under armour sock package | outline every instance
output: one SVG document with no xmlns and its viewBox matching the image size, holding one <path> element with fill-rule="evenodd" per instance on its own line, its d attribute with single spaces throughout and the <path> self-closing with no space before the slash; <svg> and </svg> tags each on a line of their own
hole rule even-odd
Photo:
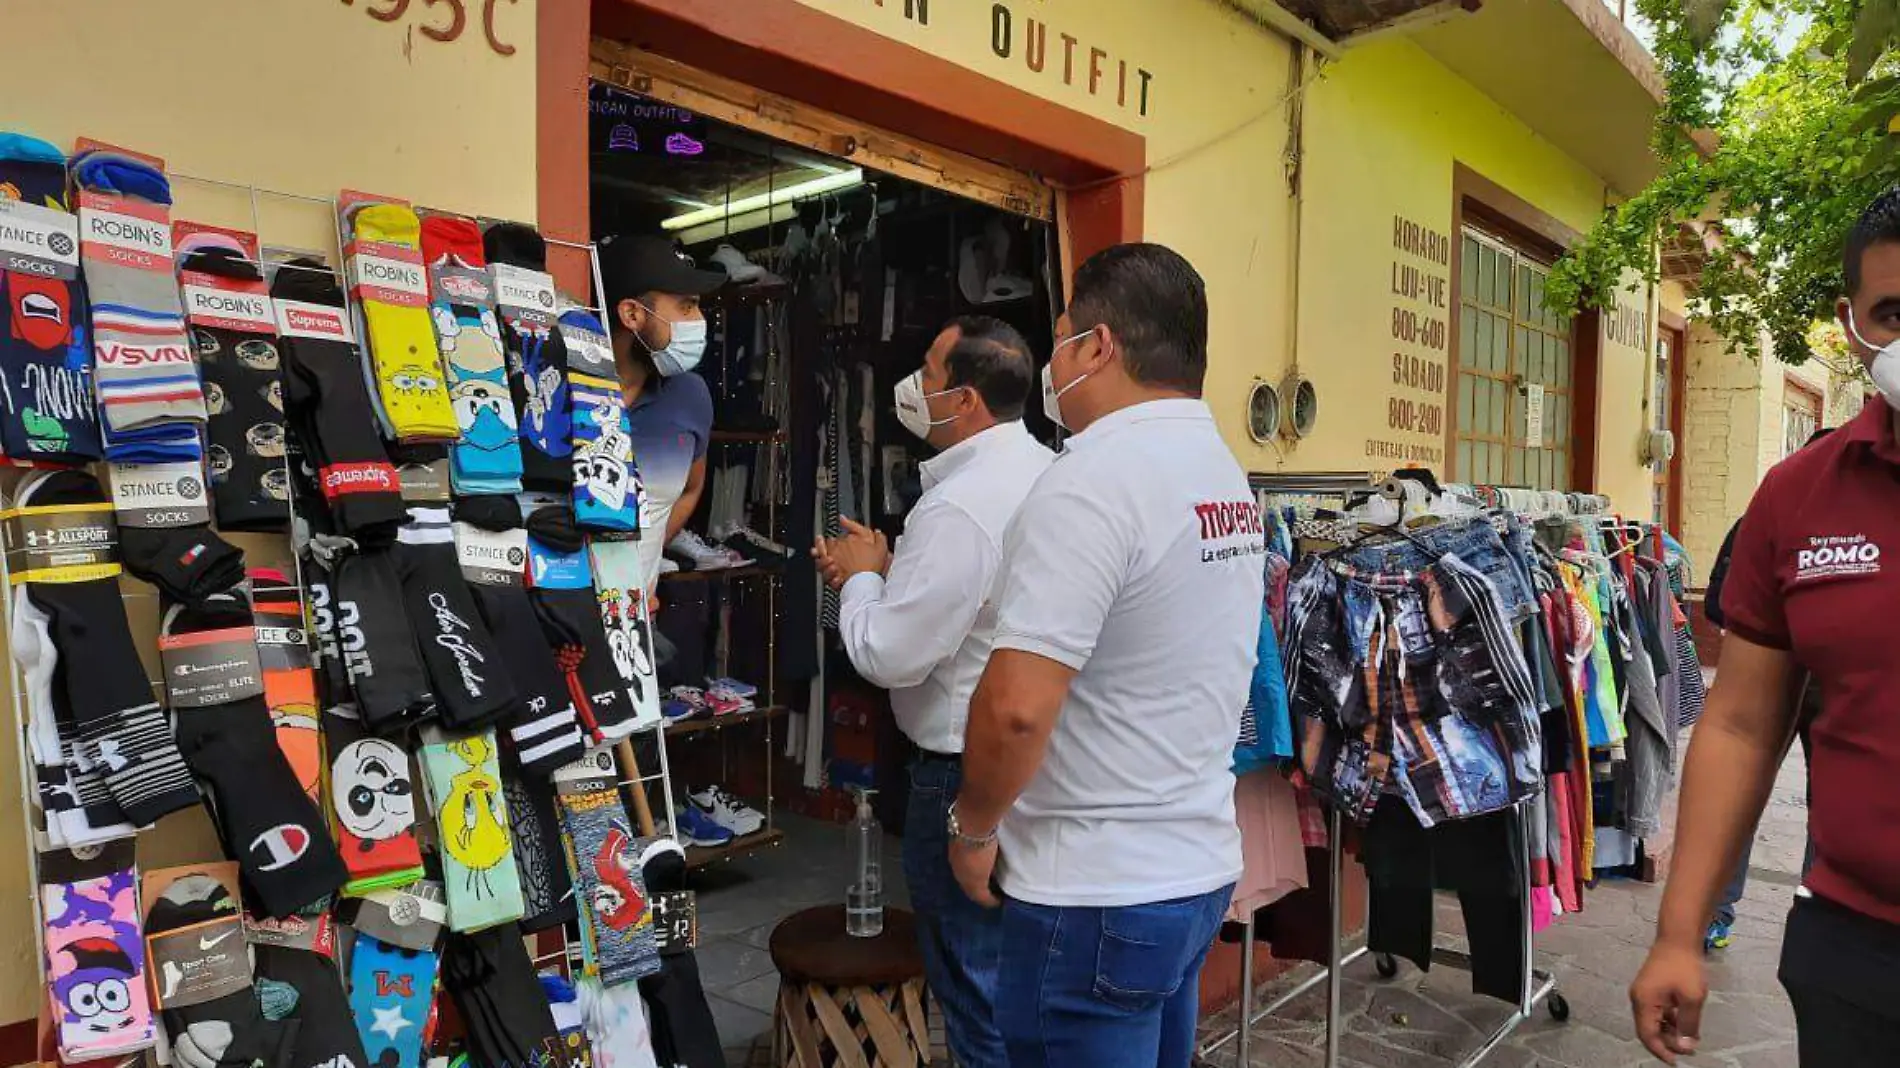
<svg viewBox="0 0 1900 1068">
<path fill-rule="evenodd" d="M 377 428 L 345 301 L 334 275 L 315 260 L 302 259 L 280 266 L 272 280 L 271 295 L 278 320 L 286 412 L 296 438 L 316 472 L 320 491 L 339 533 L 360 540 L 389 540 L 405 515 L 398 477 Z"/>
<path fill-rule="evenodd" d="M 404 443 L 453 442 L 460 435 L 444 381 L 442 363 L 429 310 L 429 292 L 419 244 L 421 223 L 409 205 L 344 193 L 340 207 L 353 239 L 344 252 L 350 266 L 351 284 L 361 314 L 376 393 L 391 439 Z"/>
<path fill-rule="evenodd" d="M 138 438 L 140 430 L 181 429 L 193 439 L 206 418 L 204 396 L 186 332 L 183 310 L 172 273 L 171 192 L 161 161 L 106 147 L 90 147 L 75 157 L 71 170 L 79 195 L 80 246 L 90 303 L 95 360 L 95 385 L 108 438 L 108 458 L 133 461 L 144 459 L 115 451 L 112 434 Z"/>
<path fill-rule="evenodd" d="M 568 493 L 574 480 L 566 350 L 555 320 L 556 300 L 552 277 L 546 271 L 546 241 L 531 227 L 513 223 L 497 223 L 484 233 L 484 245 L 494 281 L 494 291 L 522 450 L 524 489 Z"/>
<path fill-rule="evenodd" d="M 253 613 L 241 593 L 219 596 L 201 606 L 171 605 L 164 615 L 159 644 L 167 681 L 168 701 L 176 716 L 179 748 L 210 799 L 222 842 L 236 860 L 257 913 L 280 918 L 305 908 L 339 889 L 349 875 L 315 805 L 280 749 L 265 701 Z"/>
<path fill-rule="evenodd" d="M 283 1019 L 295 1009 L 295 992 L 282 984 L 256 981 L 246 945 L 238 893 L 227 864 L 210 864 L 146 873 L 143 890 L 147 951 L 159 979 L 155 988 L 174 1064 L 182 1068 L 248 1068 L 256 1064 L 277 1064 L 294 1043 L 297 1028 Z"/>
<path fill-rule="evenodd" d="M 455 736 L 433 726 L 424 729 L 419 757 L 426 792 L 436 817 L 437 841 L 451 930 L 464 933 L 484 930 L 521 919 L 524 912 L 523 894 L 514 851 L 510 815 L 503 789 L 496 741 L 492 732 Z"/>
<path fill-rule="evenodd" d="M 283 529 L 290 516 L 281 366 L 275 315 L 263 278 L 254 261 L 258 255 L 254 236 L 230 234 L 239 247 L 203 246 L 185 255 L 181 263 L 181 283 L 191 335 L 203 375 L 208 416 L 206 461 L 219 528 L 228 531 L 275 531 Z"/>
<path fill-rule="evenodd" d="M 631 702 L 632 716 L 617 728 L 614 737 L 621 737 L 660 722 L 660 698 L 647 591 L 644 586 L 644 568 L 637 543 L 595 539 L 590 539 L 589 549 L 600 612 L 615 666 Z"/>
<path fill-rule="evenodd" d="M 644 491 L 633 450 L 630 423 L 608 338 L 593 311 L 572 307 L 561 314 L 558 326 L 568 360 L 574 477 L 574 506 L 579 526 L 638 539 Z"/>
<path fill-rule="evenodd" d="M 40 255 L 10 254 L 17 269 L 0 270 L 0 387 L 0 448 L 14 461 L 80 464 L 104 457 L 93 384 L 86 293 L 79 269 L 77 219 L 67 211 L 65 155 L 48 142 L 18 134 L 0 132 L 0 187 L 18 191 L 11 199 L 0 197 L 0 220 L 8 228 L 42 235 L 31 245 L 47 250 Z"/>
<path fill-rule="evenodd" d="M 332 706 L 322 712 L 323 736 L 328 767 L 327 791 L 332 829 L 349 877 L 344 893 L 355 894 L 414 883 L 423 876 L 421 853 L 415 835 L 416 802 L 408 753 L 394 742 L 368 734 L 349 706 Z"/>
<path fill-rule="evenodd" d="M 481 617 L 460 566 L 447 508 L 410 507 L 410 520 L 398 533 L 398 544 L 391 549 L 410 621 L 435 697 L 438 714 L 446 725 L 460 731 L 480 730 L 497 722 L 518 705 L 516 690 L 508 675 L 498 646 Z"/>
<path fill-rule="evenodd" d="M 522 464 L 518 419 L 510 390 L 493 290 L 479 228 L 470 220 L 448 216 L 430 216 L 421 221 L 421 245 L 431 287 L 431 313 L 446 371 L 459 437 L 450 450 L 451 480 L 457 495 L 513 493 L 522 489 Z"/>
<path fill-rule="evenodd" d="M 121 840 L 82 857 L 62 849 L 38 855 L 39 896 L 43 920 L 42 945 L 52 1023 L 61 1060 L 70 1064 L 123 1056 L 151 1047 L 157 1035 L 148 989 L 133 843 Z"/>
</svg>

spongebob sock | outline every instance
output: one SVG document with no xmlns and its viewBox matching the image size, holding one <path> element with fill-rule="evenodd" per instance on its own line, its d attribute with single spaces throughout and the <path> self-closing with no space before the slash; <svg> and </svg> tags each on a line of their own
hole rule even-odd
<svg viewBox="0 0 1900 1068">
<path fill-rule="evenodd" d="M 502 785 L 496 738 L 492 730 L 464 736 L 431 727 L 424 727 L 419 758 L 425 791 L 434 812 L 450 930 L 471 933 L 518 920 L 524 915 L 524 898 L 513 849 L 510 814 Z"/>
<path fill-rule="evenodd" d="M 353 946 L 350 965 L 350 1004 L 370 1068 L 423 1068 L 423 1036 L 430 1020 L 438 961 L 434 952 L 394 947 L 359 931 Z"/>
<path fill-rule="evenodd" d="M 403 443 L 453 442 L 460 436 L 445 384 L 425 292 L 415 293 L 359 283 L 358 291 L 377 395 L 393 436 Z M 419 222 L 413 210 L 397 204 L 372 204 L 356 211 L 352 220 L 354 242 L 387 245 L 419 256 Z"/>
<path fill-rule="evenodd" d="M 634 454 L 629 422 L 609 343 L 597 317 L 591 311 L 575 308 L 560 315 L 559 327 L 567 355 L 574 473 L 574 499 L 577 522 L 584 528 L 638 538 L 644 491 Z"/>
<path fill-rule="evenodd" d="M 630 832 L 627 814 L 617 791 L 604 791 L 560 797 L 562 823 L 583 926 L 591 935 L 592 960 L 605 986 L 612 987 L 658 972 L 660 963 L 645 886 L 641 873 L 636 840 Z"/>
<path fill-rule="evenodd" d="M 450 397 L 461 436 L 450 450 L 450 479 L 456 495 L 515 493 L 522 489 L 522 465 L 516 413 L 511 397 L 493 299 L 493 287 L 478 227 L 471 220 L 433 215 L 421 223 L 421 245 L 430 280 L 432 317 L 447 374 Z"/>
</svg>

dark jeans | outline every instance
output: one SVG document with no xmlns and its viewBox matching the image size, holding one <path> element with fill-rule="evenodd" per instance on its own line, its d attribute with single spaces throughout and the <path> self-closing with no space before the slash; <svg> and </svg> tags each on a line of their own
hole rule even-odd
<svg viewBox="0 0 1900 1068">
<path fill-rule="evenodd" d="M 1796 900 L 1788 921 L 1779 973 L 1796 1014 L 1800 1068 L 1886 1068 L 1896 1063 L 1896 1049 L 1900 1049 L 1900 1007 L 1893 1004 L 1894 977 L 1900 973 L 1900 928 L 1815 897 Z"/>
<path fill-rule="evenodd" d="M 1194 1053 L 1201 967 L 1232 896 L 1232 885 L 1203 895 L 1150 904 L 1106 908 L 1041 906 L 1008 899 L 1003 907 L 1003 970 L 998 995 L 998 1020 L 1007 1043 L 1010 1068 L 1189 1068 Z"/>
<path fill-rule="evenodd" d="M 926 757 L 913 762 L 902 855 L 903 867 L 916 917 L 927 981 L 944 1015 L 947 1045 L 962 1068 L 1007 1068 L 1008 1062 L 995 1011 L 1002 932 L 1001 912 L 979 906 L 965 895 L 950 869 L 948 859 L 947 808 L 956 798 L 961 782 L 961 763 Z"/>
</svg>

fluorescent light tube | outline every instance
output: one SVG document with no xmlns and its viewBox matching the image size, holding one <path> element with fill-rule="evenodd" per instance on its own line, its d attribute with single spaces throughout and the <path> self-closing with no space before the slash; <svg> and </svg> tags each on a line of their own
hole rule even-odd
<svg viewBox="0 0 1900 1068">
<path fill-rule="evenodd" d="M 786 204 L 809 197 L 845 191 L 862 185 L 864 180 L 862 168 L 852 168 L 845 171 L 732 201 L 727 204 L 688 212 L 666 219 L 661 223 L 662 229 L 672 232 Z"/>
</svg>

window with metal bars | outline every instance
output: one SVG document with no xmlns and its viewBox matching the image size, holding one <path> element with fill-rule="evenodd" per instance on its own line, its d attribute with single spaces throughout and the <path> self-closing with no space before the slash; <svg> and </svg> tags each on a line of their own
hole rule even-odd
<svg viewBox="0 0 1900 1068">
<path fill-rule="evenodd" d="M 1453 475 L 1462 481 L 1559 490 L 1569 490 L 1574 361 L 1571 320 L 1546 308 L 1543 297 L 1549 267 L 1502 240 L 1468 227 L 1463 231 L 1460 267 L 1460 335 L 1458 340 Z"/>
</svg>

